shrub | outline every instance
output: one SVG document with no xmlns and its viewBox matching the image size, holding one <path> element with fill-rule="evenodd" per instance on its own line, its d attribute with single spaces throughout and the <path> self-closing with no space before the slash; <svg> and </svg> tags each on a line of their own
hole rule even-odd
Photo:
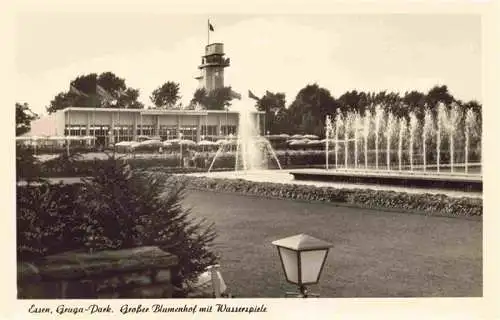
<svg viewBox="0 0 500 320">
<path fill-rule="evenodd" d="M 216 235 L 213 226 L 203 220 L 197 221 L 191 219 L 188 211 L 181 206 L 184 187 L 182 183 L 167 179 L 168 175 L 147 173 L 143 171 L 132 171 L 131 166 L 121 159 L 111 157 L 104 161 L 96 162 L 91 177 L 84 179 L 84 183 L 69 186 L 45 184 L 41 186 L 18 189 L 18 251 L 20 259 L 34 259 L 49 254 L 72 250 L 98 250 L 121 249 L 139 246 L 156 246 L 179 257 L 178 272 L 171 278 L 179 296 L 186 296 L 189 290 L 188 283 L 192 280 L 209 265 L 215 263 L 217 257 L 208 249 Z"/>
<path fill-rule="evenodd" d="M 17 251 L 18 259 L 23 260 L 35 260 L 43 256 L 62 252 L 79 248 L 81 243 L 77 229 L 81 229 L 79 225 L 82 223 L 80 216 L 80 209 L 76 200 L 81 188 L 78 184 L 68 185 L 59 184 L 55 185 L 45 183 L 37 186 L 18 186 L 16 195 L 17 201 Z"/>
<path fill-rule="evenodd" d="M 40 163 L 35 157 L 32 149 L 21 145 L 16 145 L 16 181 L 25 180 L 28 184 L 37 181 L 41 181 L 40 175 L 42 168 Z"/>
</svg>

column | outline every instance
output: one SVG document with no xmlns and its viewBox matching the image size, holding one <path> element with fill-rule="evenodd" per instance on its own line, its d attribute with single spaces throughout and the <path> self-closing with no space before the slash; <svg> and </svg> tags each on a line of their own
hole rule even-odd
<svg viewBox="0 0 500 320">
<path fill-rule="evenodd" d="M 155 119 L 156 121 L 154 123 L 154 130 L 155 134 L 153 135 L 158 136 L 159 136 L 160 119 L 160 115 L 156 115 L 156 119 Z"/>
<path fill-rule="evenodd" d="M 218 136 L 222 135 L 221 130 L 221 120 L 220 115 L 217 115 L 217 122 L 216 135 Z"/>
<path fill-rule="evenodd" d="M 261 128 L 261 118 L 259 113 L 256 113 L 256 118 L 257 128 L 257 132 L 261 135 L 262 135 Z"/>
<path fill-rule="evenodd" d="M 181 116 L 179 115 L 177 115 L 177 138 L 180 139 L 181 139 Z"/>
<path fill-rule="evenodd" d="M 137 117 L 138 119 L 138 113 L 134 113 L 133 122 L 133 140 L 136 141 L 137 139 L 138 122 Z"/>
<path fill-rule="evenodd" d="M 201 136 L 202 120 L 202 115 L 199 115 L 198 118 L 197 133 L 196 137 L 196 141 L 199 142 L 201 141 Z"/>
<path fill-rule="evenodd" d="M 91 116 L 90 112 L 88 113 L 87 114 L 86 130 L 85 136 L 90 136 L 90 116 Z"/>
<path fill-rule="evenodd" d="M 111 121 L 110 130 L 108 133 L 109 140 L 109 144 L 115 143 L 114 142 L 114 138 L 115 120 L 114 113 L 112 112 L 110 112 L 111 117 Z M 109 134 L 110 133 L 112 134 Z"/>
</svg>

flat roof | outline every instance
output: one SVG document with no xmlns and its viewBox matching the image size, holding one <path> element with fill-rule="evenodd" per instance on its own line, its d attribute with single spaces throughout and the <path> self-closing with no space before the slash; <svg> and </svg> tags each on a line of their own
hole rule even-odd
<svg viewBox="0 0 500 320">
<path fill-rule="evenodd" d="M 233 114 L 237 114 L 240 112 L 233 110 L 178 110 L 146 109 L 119 108 L 99 108 L 77 107 L 69 107 L 59 111 L 65 112 L 69 111 L 73 111 L 106 112 L 125 112 L 138 113 L 146 115 L 197 115 L 220 114 L 227 114 L 225 113 Z M 263 114 L 266 112 L 256 110 L 251 112 L 254 113 Z"/>
</svg>

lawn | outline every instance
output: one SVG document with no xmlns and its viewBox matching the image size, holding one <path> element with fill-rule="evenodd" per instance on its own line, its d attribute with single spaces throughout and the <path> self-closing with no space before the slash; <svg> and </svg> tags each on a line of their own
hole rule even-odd
<svg viewBox="0 0 500 320">
<path fill-rule="evenodd" d="M 215 223 L 218 234 L 214 250 L 221 255 L 221 271 L 226 282 L 237 297 L 282 297 L 284 292 L 295 289 L 284 280 L 276 249 L 270 244 L 274 240 L 300 233 L 305 233 L 333 243 L 319 285 L 310 287 L 312 292 L 320 293 L 322 297 L 451 297 L 482 296 L 482 221 L 458 218 L 431 217 L 420 215 L 340 207 L 331 204 L 311 203 L 287 200 L 276 200 L 209 192 L 187 191 L 184 205 L 192 209 L 192 215 Z"/>
</svg>

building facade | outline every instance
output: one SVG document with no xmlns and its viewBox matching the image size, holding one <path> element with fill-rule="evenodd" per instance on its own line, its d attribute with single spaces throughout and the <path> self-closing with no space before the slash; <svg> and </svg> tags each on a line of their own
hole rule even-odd
<svg viewBox="0 0 500 320">
<path fill-rule="evenodd" d="M 186 139 L 198 142 L 202 140 L 213 140 L 225 136 L 238 134 L 239 113 L 234 111 L 204 110 L 199 111 L 191 110 L 155 110 L 133 109 L 103 108 L 76 108 L 72 107 L 58 111 L 50 117 L 54 123 L 50 124 L 53 129 L 50 135 L 61 136 L 96 136 L 96 144 L 105 146 L 122 141 L 134 141 L 140 136 L 154 137 L 161 140 L 178 139 Z M 264 112 L 253 112 L 258 131 L 262 136 L 264 132 L 263 121 Z M 37 127 L 35 123 L 33 130 Z"/>
<path fill-rule="evenodd" d="M 179 110 L 96 108 L 70 107 L 34 121 L 31 126 L 30 136 L 91 136 L 95 137 L 96 144 L 106 146 L 123 141 L 136 141 L 140 135 L 163 140 L 176 139 L 188 139 L 198 142 L 202 140 L 212 140 L 231 135 L 238 135 L 239 112 L 224 110 Z M 213 43 L 205 46 L 205 54 L 199 67 L 201 73 L 198 78 L 200 88 L 205 88 L 207 92 L 224 87 L 224 69 L 230 65 L 229 58 L 225 58 L 224 47 L 222 43 Z M 265 135 L 265 125 L 264 112 L 255 112 L 254 115 L 258 131 L 261 135 Z M 233 92 L 238 99 L 242 96 Z"/>
</svg>

